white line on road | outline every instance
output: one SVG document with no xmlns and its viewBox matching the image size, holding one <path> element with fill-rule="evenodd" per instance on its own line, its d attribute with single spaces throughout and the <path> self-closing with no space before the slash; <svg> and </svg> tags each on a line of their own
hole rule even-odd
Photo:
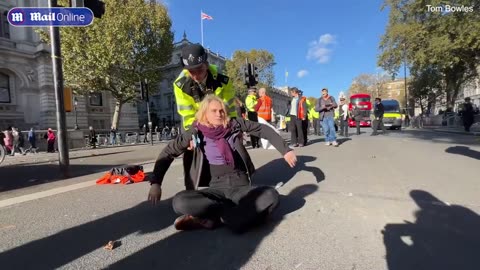
<svg viewBox="0 0 480 270">
<path fill-rule="evenodd" d="M 48 190 L 34 193 L 20 196 L 3 200 L 0 201 L 0 208 L 1 208 L 21 203 L 39 199 L 59 194 L 80 189 L 96 185 L 96 181 L 87 181 L 80 183 L 74 184 L 63 187 L 55 188 Z M 182 164 L 182 160 L 176 159 L 170 166 L 176 166 Z M 148 168 L 144 168 L 144 172 L 151 172 L 153 169 L 153 164 L 148 164 Z M 147 165 L 146 161 L 135 165 Z"/>
</svg>

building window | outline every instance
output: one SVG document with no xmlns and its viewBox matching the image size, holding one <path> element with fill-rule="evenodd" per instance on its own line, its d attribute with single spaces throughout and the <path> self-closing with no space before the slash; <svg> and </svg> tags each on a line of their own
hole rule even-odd
<svg viewBox="0 0 480 270">
<path fill-rule="evenodd" d="M 7 38 L 9 39 L 10 37 L 9 25 L 7 17 L 8 13 L 8 11 L 0 11 L 0 37 Z"/>
<path fill-rule="evenodd" d="M 92 106 L 103 106 L 103 102 L 102 93 L 91 93 L 89 97 L 91 107 Z"/>
<path fill-rule="evenodd" d="M 5 74 L 1 73 L 0 74 L 0 103 L 10 103 L 11 101 L 9 76 Z"/>
</svg>

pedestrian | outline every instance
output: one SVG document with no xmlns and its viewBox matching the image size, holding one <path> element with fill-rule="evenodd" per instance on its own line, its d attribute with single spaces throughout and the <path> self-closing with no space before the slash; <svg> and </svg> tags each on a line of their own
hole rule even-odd
<svg viewBox="0 0 480 270">
<path fill-rule="evenodd" d="M 110 135 L 110 142 L 112 146 L 117 144 L 117 129 L 113 126 L 111 126 Z"/>
<path fill-rule="evenodd" d="M 359 107 L 357 105 L 353 104 L 352 107 L 352 120 L 354 120 L 356 125 L 356 135 L 360 135 L 361 134 L 360 129 L 361 111 Z"/>
<path fill-rule="evenodd" d="M 340 101 L 339 111 L 340 129 L 340 135 L 346 137 L 348 137 L 348 120 L 349 116 L 348 109 L 348 104 L 346 103 L 346 99 L 344 95 L 341 95 L 339 99 Z"/>
<path fill-rule="evenodd" d="M 56 138 L 56 136 L 54 132 L 51 128 L 48 128 L 47 132 L 44 137 L 47 141 L 47 153 L 54 153 L 55 151 L 54 146 Z"/>
<path fill-rule="evenodd" d="M 295 147 L 305 147 L 305 137 L 303 133 L 304 130 L 303 125 L 303 121 L 306 120 L 308 110 L 305 97 L 300 97 L 299 92 L 301 91 L 297 87 L 293 87 L 291 90 L 292 99 L 290 105 L 290 109 L 289 113 L 290 117 L 291 145 Z"/>
<path fill-rule="evenodd" d="M 386 129 L 383 122 L 384 111 L 384 107 L 382 103 L 381 104 L 381 99 L 377 97 L 375 99 L 374 116 L 375 118 L 373 122 L 373 133 L 370 135 L 373 136 L 378 135 L 378 128 L 380 127 L 382 129 L 383 135 L 386 135 Z"/>
<path fill-rule="evenodd" d="M 97 139 L 96 132 L 91 125 L 89 128 L 89 132 L 88 139 L 89 137 L 90 146 L 95 149 L 96 147 Z"/>
<path fill-rule="evenodd" d="M 302 122 L 302 130 L 303 136 L 304 146 L 307 145 L 308 141 L 308 132 L 309 128 L 308 123 L 309 123 L 309 119 L 308 117 L 309 113 L 308 113 L 311 107 L 311 105 L 309 101 L 306 97 L 303 96 L 303 91 L 299 90 L 299 96 L 300 102 L 305 102 L 306 107 L 305 117 L 301 120 Z"/>
<path fill-rule="evenodd" d="M 329 145 L 338 146 L 336 139 L 335 123 L 334 122 L 335 110 L 338 106 L 334 98 L 328 94 L 328 88 L 323 88 L 321 92 L 323 96 L 319 98 L 316 103 L 315 110 L 320 113 L 320 118 L 322 126 L 323 131 L 325 135 L 325 145 Z"/>
<path fill-rule="evenodd" d="M 144 136 L 143 143 L 147 143 L 149 142 L 148 139 L 148 131 L 147 126 L 148 125 L 144 124 L 142 129 L 143 131 Z"/>
<path fill-rule="evenodd" d="M 474 120 L 474 111 L 473 106 L 471 102 L 471 98 L 470 97 L 466 97 L 463 105 L 463 109 L 461 112 L 461 117 L 463 122 L 464 128 L 466 132 L 470 132 L 470 128 L 473 124 Z"/>
<path fill-rule="evenodd" d="M 255 109 L 256 106 L 258 101 L 257 100 L 256 89 L 252 88 L 248 89 L 248 94 L 245 101 L 247 112 L 247 117 L 249 121 L 259 122 L 258 121 L 258 115 Z M 251 144 L 252 148 L 260 148 L 260 142 L 259 137 L 252 135 L 250 135 Z"/>
<path fill-rule="evenodd" d="M 269 140 L 283 156 L 287 163 L 293 168 L 296 163 L 296 157 L 294 152 L 286 146 L 282 138 L 271 128 L 266 125 L 240 118 L 230 119 L 227 114 L 227 109 L 222 99 L 213 95 L 208 95 L 200 104 L 192 128 L 181 135 L 183 139 L 171 141 L 161 152 L 156 162 L 150 179 L 151 185 L 148 196 L 150 202 L 157 203 L 161 198 L 162 190 L 161 186 L 165 175 L 174 158 L 188 151 L 190 138 L 194 138 L 195 145 L 193 149 L 196 158 L 190 174 L 190 181 L 186 183 L 188 190 L 177 193 L 174 197 L 172 203 L 174 211 L 181 216 L 175 220 L 174 227 L 178 230 L 205 229 L 213 229 L 220 225 L 224 225 L 236 233 L 242 233 L 266 219 L 278 205 L 279 196 L 277 191 L 272 187 L 255 187 L 251 185 L 251 177 L 255 169 L 239 135 L 243 132 L 251 133 Z M 208 188 L 198 189 L 204 186 Z"/>
<path fill-rule="evenodd" d="M 13 142 L 14 140 L 11 126 L 9 126 L 4 132 L 4 145 L 9 154 L 13 156 L 15 152 L 14 151 L 14 146 Z"/>
<path fill-rule="evenodd" d="M 32 153 L 36 153 L 36 148 L 37 150 L 36 143 L 36 135 L 35 131 L 33 127 L 31 127 L 28 133 L 28 140 L 30 144 L 30 148 L 27 150 Z"/>
</svg>

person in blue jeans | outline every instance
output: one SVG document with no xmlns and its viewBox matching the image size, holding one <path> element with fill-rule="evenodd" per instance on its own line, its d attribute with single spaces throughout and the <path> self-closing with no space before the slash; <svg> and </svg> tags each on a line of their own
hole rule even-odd
<svg viewBox="0 0 480 270">
<path fill-rule="evenodd" d="M 334 120 L 334 111 L 338 106 L 334 98 L 328 94 L 328 89 L 323 87 L 322 92 L 322 97 L 319 98 L 316 103 L 315 110 L 320 113 L 320 119 L 323 131 L 325 135 L 325 144 L 328 145 L 339 146 L 336 140 L 336 136 Z"/>
</svg>

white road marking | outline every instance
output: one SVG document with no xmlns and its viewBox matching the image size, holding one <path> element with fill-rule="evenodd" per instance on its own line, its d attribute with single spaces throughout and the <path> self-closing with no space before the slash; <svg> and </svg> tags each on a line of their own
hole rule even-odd
<svg viewBox="0 0 480 270">
<path fill-rule="evenodd" d="M 0 201 L 0 208 L 1 208 L 17 204 L 39 199 L 59 194 L 80 189 L 96 185 L 96 181 L 87 181 L 80 183 L 74 184 L 62 187 L 55 188 L 48 190 L 34 193 L 20 196 L 3 200 Z M 144 165 L 144 171 L 149 172 L 153 171 L 153 162 L 148 161 L 146 162 L 140 162 L 132 165 Z M 182 159 L 176 159 L 170 166 L 177 166 L 182 164 Z"/>
</svg>

